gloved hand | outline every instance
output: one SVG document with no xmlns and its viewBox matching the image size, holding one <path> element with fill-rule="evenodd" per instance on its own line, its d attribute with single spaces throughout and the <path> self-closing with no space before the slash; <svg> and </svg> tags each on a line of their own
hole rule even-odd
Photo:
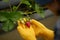
<svg viewBox="0 0 60 40">
<path fill-rule="evenodd" d="M 54 31 L 51 30 L 47 28 L 41 23 L 40 22 L 33 19 L 31 20 L 30 21 L 32 26 L 35 32 L 35 35 L 40 35 L 41 36 L 46 40 L 54 40 Z"/>
<path fill-rule="evenodd" d="M 32 27 L 29 28 L 24 24 L 20 23 L 20 21 L 18 21 L 18 25 L 17 29 L 22 38 L 26 40 L 36 40 L 35 35 L 35 33 L 33 29 L 31 24 L 30 26 Z"/>
</svg>

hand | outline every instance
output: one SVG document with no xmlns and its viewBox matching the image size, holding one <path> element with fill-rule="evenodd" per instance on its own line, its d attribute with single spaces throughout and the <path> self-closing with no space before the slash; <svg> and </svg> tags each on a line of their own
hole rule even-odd
<svg viewBox="0 0 60 40">
<path fill-rule="evenodd" d="M 54 32 L 51 30 L 47 28 L 41 23 L 33 19 L 29 21 L 31 22 L 31 23 L 35 32 L 35 35 L 39 35 L 44 37 L 45 39 L 46 40 L 53 40 L 54 38 Z"/>
<path fill-rule="evenodd" d="M 17 29 L 19 33 L 22 37 L 23 38 L 26 40 L 36 40 L 35 35 L 35 33 L 32 27 L 32 24 L 30 28 L 29 28 L 24 24 L 20 23 L 20 21 L 18 21 L 18 25 Z"/>
</svg>

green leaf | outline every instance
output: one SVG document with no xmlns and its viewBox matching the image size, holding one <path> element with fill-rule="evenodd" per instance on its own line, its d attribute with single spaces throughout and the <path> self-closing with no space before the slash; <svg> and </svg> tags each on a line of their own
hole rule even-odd
<svg viewBox="0 0 60 40">
<path fill-rule="evenodd" d="M 5 14 L 9 14 L 6 12 L 0 12 L 0 21 L 5 21 L 9 19 L 5 16 L 8 16 Z"/>
<path fill-rule="evenodd" d="M 9 2 L 9 0 L 2 0 L 5 2 Z"/>
<path fill-rule="evenodd" d="M 23 3 L 28 0 L 20 0 L 21 3 Z"/>
<path fill-rule="evenodd" d="M 9 22 L 9 26 L 8 24 L 9 28 L 9 30 L 12 30 L 14 27 L 14 23 L 13 22 Z"/>
<path fill-rule="evenodd" d="M 19 11 L 15 12 L 16 11 L 10 12 L 6 12 L 2 11 L 4 12 L 0 12 L 0 21 L 4 21 L 4 23 L 2 29 L 7 32 L 8 31 L 12 30 L 14 27 L 14 23 L 16 23 L 16 21 L 20 19 L 21 17 L 22 19 L 22 14 L 24 13 Z"/>
<path fill-rule="evenodd" d="M 15 6 L 13 6 L 13 11 L 15 11 L 17 7 Z"/>
<path fill-rule="evenodd" d="M 8 20 L 9 21 L 6 21 L 3 25 L 2 30 L 4 30 L 6 32 L 11 31 L 14 27 L 14 26 L 13 22 L 12 22 Z"/>
<path fill-rule="evenodd" d="M 37 4 L 35 4 L 35 11 L 38 13 L 43 13 L 44 11 L 43 12 L 43 7 L 41 7 Z"/>
<path fill-rule="evenodd" d="M 0 17 L 0 21 L 4 21 L 9 20 L 7 18 L 1 15 Z"/>
<path fill-rule="evenodd" d="M 42 7 L 41 7 L 37 4 L 35 4 L 35 10 L 39 15 L 40 13 L 40 16 L 44 18 L 45 16 L 43 15 L 45 15 Z"/>
<path fill-rule="evenodd" d="M 30 5 L 29 1 L 25 1 L 24 4 L 29 5 Z"/>
<path fill-rule="evenodd" d="M 13 21 L 15 21 L 19 20 L 22 16 L 21 12 L 12 12 L 10 13 L 11 17 L 10 19 Z"/>
<path fill-rule="evenodd" d="M 21 0 L 21 3 L 23 3 L 27 5 L 31 6 L 30 2 L 27 0 Z"/>
<path fill-rule="evenodd" d="M 38 4 L 35 4 L 35 11 L 38 13 L 40 13 L 40 8 Z"/>
<path fill-rule="evenodd" d="M 3 11 L 4 12 L 0 12 L 0 16 L 1 14 L 2 16 L 8 18 L 6 19 L 10 19 L 10 17 L 11 17 L 9 12 Z"/>
</svg>

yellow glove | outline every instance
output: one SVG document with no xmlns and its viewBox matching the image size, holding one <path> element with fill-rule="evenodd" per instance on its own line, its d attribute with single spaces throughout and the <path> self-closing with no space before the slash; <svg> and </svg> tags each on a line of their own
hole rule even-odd
<svg viewBox="0 0 60 40">
<path fill-rule="evenodd" d="M 29 28 L 24 24 L 20 23 L 20 21 L 18 21 L 18 25 L 17 29 L 22 38 L 26 40 L 36 40 L 35 35 L 35 33 L 33 29 L 31 24 L 30 26 L 32 27 Z"/>
<path fill-rule="evenodd" d="M 30 21 L 35 32 L 35 35 L 39 35 L 44 37 L 45 40 L 54 40 L 54 31 L 51 30 L 47 28 L 41 23 L 33 19 L 31 20 Z"/>
</svg>

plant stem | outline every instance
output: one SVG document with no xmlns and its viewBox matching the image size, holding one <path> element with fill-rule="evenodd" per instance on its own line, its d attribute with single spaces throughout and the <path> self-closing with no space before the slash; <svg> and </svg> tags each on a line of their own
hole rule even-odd
<svg viewBox="0 0 60 40">
<path fill-rule="evenodd" d="M 10 2 L 9 3 L 10 10 L 12 13 L 12 8 Z"/>
<path fill-rule="evenodd" d="M 21 4 L 21 2 L 20 2 L 17 7 L 15 11 L 17 11 L 17 10 Z"/>
</svg>

